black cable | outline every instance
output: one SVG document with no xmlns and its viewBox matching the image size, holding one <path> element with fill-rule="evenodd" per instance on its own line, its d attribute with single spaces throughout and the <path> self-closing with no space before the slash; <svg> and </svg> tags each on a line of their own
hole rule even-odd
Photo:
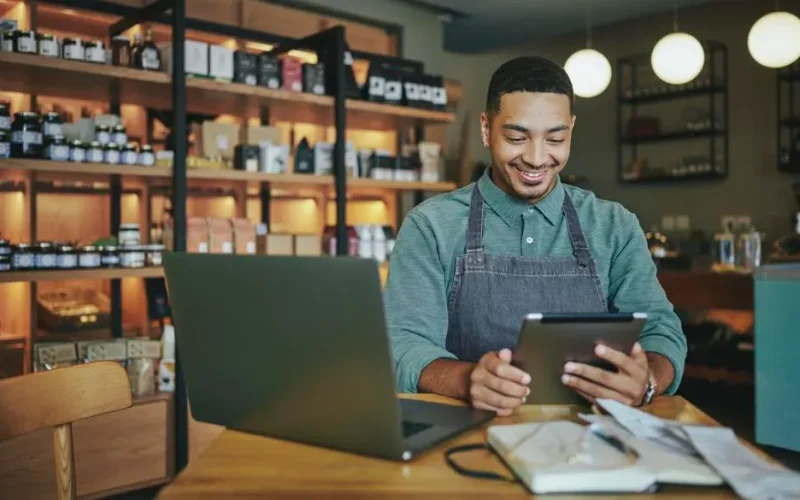
<svg viewBox="0 0 800 500">
<path fill-rule="evenodd" d="M 481 450 L 492 450 L 485 444 L 479 442 L 474 444 L 464 445 L 453 447 L 445 451 L 445 460 L 449 467 L 450 467 L 459 474 L 472 478 L 494 480 L 516 484 L 520 481 L 513 477 L 504 476 L 490 471 L 480 471 L 467 469 L 461 466 L 453 460 L 452 456 L 459 453 Z"/>
</svg>

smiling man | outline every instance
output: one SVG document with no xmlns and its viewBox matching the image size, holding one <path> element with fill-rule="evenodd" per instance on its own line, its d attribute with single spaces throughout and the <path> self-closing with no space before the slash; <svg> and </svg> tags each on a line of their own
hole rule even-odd
<svg viewBox="0 0 800 500">
<path fill-rule="evenodd" d="M 595 353 L 618 367 L 616 374 L 583 364 L 567 363 L 562 381 L 588 399 L 611 398 L 630 405 L 640 405 L 659 393 L 675 393 L 681 378 L 687 347 L 680 323 L 657 280 L 655 267 L 637 218 L 617 203 L 597 199 L 591 192 L 562 184 L 558 176 L 567 164 L 576 117 L 573 113 L 574 92 L 567 73 L 557 64 L 539 57 L 519 57 L 504 64 L 492 75 L 481 125 L 483 143 L 491 152 L 492 164 L 476 184 L 428 200 L 411 211 L 402 225 L 392 256 L 385 298 L 398 392 L 431 392 L 471 401 L 474 406 L 506 415 L 526 400 L 530 376 L 509 363 L 523 317 L 530 312 L 561 313 L 647 312 L 649 320 L 632 352 L 620 352 L 599 346 Z"/>
</svg>

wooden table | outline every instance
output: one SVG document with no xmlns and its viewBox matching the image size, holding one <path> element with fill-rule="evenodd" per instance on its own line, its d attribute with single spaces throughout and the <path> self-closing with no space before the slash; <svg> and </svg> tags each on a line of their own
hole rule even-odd
<svg viewBox="0 0 800 500">
<path fill-rule="evenodd" d="M 409 463 L 397 463 L 233 431 L 227 429 L 167 487 L 162 492 L 161 499 L 206 498 L 271 498 L 288 497 L 405 498 L 409 497 L 432 498 L 529 498 L 530 494 L 520 485 L 464 477 L 451 470 L 444 461 L 443 451 L 452 445 L 485 442 L 485 428 L 466 433 L 417 458 Z M 658 416 L 683 422 L 710 425 L 720 425 L 681 397 L 660 397 L 648 409 Z M 576 418 L 579 409 L 565 406 L 525 406 L 506 418 L 496 418 L 491 424 L 506 424 L 560 418 Z M 626 500 L 639 498 L 674 499 L 732 499 L 737 497 L 727 488 L 698 489 L 670 487 L 656 495 L 626 495 L 618 497 Z M 509 473 L 489 451 L 476 451 L 459 455 L 457 460 L 467 467 Z M 416 395 L 407 397 L 445 403 L 462 404 L 453 400 L 432 395 Z M 594 495 L 583 497 L 560 495 L 557 500 L 618 498 Z"/>
</svg>

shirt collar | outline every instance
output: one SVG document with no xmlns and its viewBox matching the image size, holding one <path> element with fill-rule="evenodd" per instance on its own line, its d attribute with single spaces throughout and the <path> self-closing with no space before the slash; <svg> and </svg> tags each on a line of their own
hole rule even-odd
<svg viewBox="0 0 800 500">
<path fill-rule="evenodd" d="M 500 189 L 491 179 L 491 167 L 488 167 L 478 181 L 477 186 L 486 203 L 510 226 L 519 223 L 522 215 L 531 205 L 509 195 Z M 555 188 L 543 199 L 533 205 L 552 226 L 560 221 L 565 193 L 565 188 L 558 177 Z"/>
</svg>

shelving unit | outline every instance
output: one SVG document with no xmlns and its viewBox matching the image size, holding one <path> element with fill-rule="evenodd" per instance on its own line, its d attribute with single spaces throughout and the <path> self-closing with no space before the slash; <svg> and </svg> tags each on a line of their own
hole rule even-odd
<svg viewBox="0 0 800 500">
<path fill-rule="evenodd" d="M 800 165 L 792 165 L 789 161 L 788 151 L 791 147 L 792 141 L 800 140 L 800 99 L 797 92 L 800 81 L 800 61 L 788 67 L 779 70 L 777 77 L 777 113 L 778 119 L 777 132 L 778 169 L 784 172 L 795 173 L 800 172 Z"/>
<path fill-rule="evenodd" d="M 329 204 L 336 203 L 335 218 L 339 256 L 347 253 L 347 204 L 368 197 L 385 200 L 404 192 L 445 192 L 456 188 L 452 182 L 405 182 L 346 177 L 344 165 L 345 132 L 350 129 L 376 130 L 396 134 L 396 154 L 407 135 L 424 141 L 424 126 L 449 124 L 455 119 L 452 112 L 389 105 L 344 98 L 345 27 L 337 26 L 300 40 L 186 16 L 188 0 L 159 0 L 143 8 L 101 0 L 31 0 L 24 5 L 30 10 L 29 29 L 37 29 L 37 21 L 52 24 L 59 19 L 59 9 L 72 8 L 99 14 L 75 18 L 75 31 L 90 27 L 94 37 L 107 39 L 137 24 L 155 23 L 160 34 L 177 48 L 173 55 L 174 67 L 183 67 L 183 45 L 189 31 L 206 33 L 208 38 L 278 44 L 277 53 L 299 48 L 313 50 L 319 43 L 335 48 L 339 64 L 325 69 L 337 75 L 338 86 L 324 96 L 185 77 L 180 71 L 175 75 L 0 51 L 0 91 L 30 95 L 30 106 L 54 97 L 104 103 L 116 115 L 125 106 L 139 106 L 148 110 L 169 110 L 170 129 L 176 137 L 186 136 L 188 112 L 256 119 L 265 124 L 280 120 L 304 123 L 331 129 L 335 139 L 333 175 L 270 174 L 229 170 L 186 169 L 186 143 L 177 140 L 172 168 L 53 162 L 45 160 L 0 159 L 0 177 L 11 181 L 2 186 L 2 193 L 18 192 L 25 197 L 23 229 L 15 228 L 25 238 L 35 242 L 42 233 L 37 226 L 37 197 L 46 193 L 38 188 L 45 182 L 80 183 L 78 188 L 47 190 L 48 196 L 65 193 L 107 196 L 108 215 L 104 233 L 116 234 L 127 210 L 128 217 L 136 209 L 145 239 L 152 219 L 152 196 L 169 196 L 174 227 L 172 247 L 178 252 L 186 249 L 186 221 L 195 188 L 237 193 L 235 210 L 241 217 L 249 212 L 247 202 L 256 190 L 260 205 L 260 220 L 270 222 L 271 203 L 294 191 L 314 198 L 325 222 Z M 141 279 L 163 277 L 162 268 L 12 272 L 0 274 L 0 285 L 14 289 L 28 303 L 30 332 L 3 332 L 0 343 L 14 344 L 24 340 L 29 361 L 33 341 L 108 338 L 109 331 L 93 331 L 64 335 L 38 331 L 36 307 L 37 287 L 63 281 L 102 282 L 111 299 L 112 337 L 128 336 L 123 327 L 122 300 L 132 282 L 140 287 Z M 141 400 L 141 404 L 169 402 L 170 429 L 167 437 L 175 465 L 170 474 L 181 470 L 188 460 L 189 429 L 186 395 L 179 365 L 176 394 Z M 358 61 L 401 63 L 422 73 L 422 63 L 379 54 L 350 51 Z M 122 201 L 128 193 L 136 193 L 139 200 L 130 206 Z"/>
<path fill-rule="evenodd" d="M 693 81 L 681 86 L 668 85 L 657 78 L 649 64 L 649 54 L 640 54 L 619 58 L 617 62 L 617 91 L 618 97 L 617 120 L 618 179 L 620 183 L 637 184 L 654 184 L 719 179 L 725 179 L 728 173 L 729 127 L 728 94 L 728 48 L 720 42 L 709 41 L 704 44 L 706 55 L 706 65 L 700 75 Z M 706 151 L 683 164 L 686 155 L 671 166 L 664 163 L 663 154 L 641 154 L 643 146 L 679 142 L 688 148 L 693 143 L 707 143 Z M 656 108 L 657 105 L 680 102 L 705 102 L 706 106 L 702 113 L 707 123 L 701 128 L 678 128 L 694 119 L 675 115 L 675 108 Z M 631 135 L 628 130 L 629 119 L 648 118 L 659 121 L 656 130 L 649 134 L 639 133 Z M 680 125 L 660 130 L 663 116 L 656 116 L 654 109 L 667 116 L 667 120 Z M 654 156 L 660 164 L 650 165 L 648 160 Z M 705 162 L 696 161 L 698 156 L 705 157 Z"/>
</svg>

